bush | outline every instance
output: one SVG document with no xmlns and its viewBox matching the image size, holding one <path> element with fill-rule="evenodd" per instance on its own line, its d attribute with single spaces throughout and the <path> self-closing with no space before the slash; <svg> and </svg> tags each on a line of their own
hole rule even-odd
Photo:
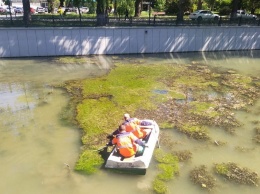
<svg viewBox="0 0 260 194">
<path fill-rule="evenodd" d="M 219 14 L 222 15 L 229 15 L 231 12 L 231 10 L 229 6 L 225 6 L 221 8 L 220 7 Z"/>
</svg>

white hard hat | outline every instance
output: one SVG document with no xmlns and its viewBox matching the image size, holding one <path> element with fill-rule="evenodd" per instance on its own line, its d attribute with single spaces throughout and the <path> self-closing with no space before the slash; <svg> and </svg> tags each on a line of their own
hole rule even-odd
<svg viewBox="0 0 260 194">
<path fill-rule="evenodd" d="M 125 113 L 124 116 L 124 118 L 130 118 L 130 115 L 127 113 Z"/>
</svg>

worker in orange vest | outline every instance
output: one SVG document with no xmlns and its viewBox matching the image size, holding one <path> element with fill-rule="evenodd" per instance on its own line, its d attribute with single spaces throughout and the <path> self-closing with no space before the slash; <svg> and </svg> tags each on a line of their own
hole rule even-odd
<svg viewBox="0 0 260 194">
<path fill-rule="evenodd" d="M 126 130 L 127 132 L 131 132 L 139 139 L 143 139 L 149 135 L 151 131 L 151 129 L 144 127 L 147 126 L 151 125 L 153 124 L 144 120 L 140 120 L 136 118 L 131 118 L 129 114 L 127 113 L 125 114 L 124 115 L 124 121 L 122 124 L 126 126 Z M 119 129 L 117 129 L 111 134 L 107 135 L 107 138 L 111 140 L 107 143 L 108 146 L 112 146 L 112 139 L 119 133 Z M 140 127 L 141 126 L 143 127 Z"/>
<path fill-rule="evenodd" d="M 130 132 L 126 132 L 126 126 L 124 125 L 120 125 L 118 131 L 119 129 L 119 134 L 115 135 L 117 136 L 113 138 L 112 143 L 112 144 L 116 145 L 116 147 L 119 152 L 122 156 L 126 158 L 131 157 L 134 155 L 138 156 L 139 155 L 143 153 L 145 145 L 144 143 Z"/>
<path fill-rule="evenodd" d="M 129 114 L 127 113 L 125 114 L 124 115 L 124 120 L 126 120 L 122 123 L 126 126 L 126 131 L 128 132 L 132 132 L 137 138 L 142 139 L 146 137 L 146 136 L 150 134 L 151 130 L 152 129 L 146 129 L 148 128 L 142 127 L 141 128 L 138 126 L 143 125 L 141 126 L 149 125 L 149 123 L 144 123 L 145 121 L 140 120 L 136 118 L 131 118 Z"/>
</svg>

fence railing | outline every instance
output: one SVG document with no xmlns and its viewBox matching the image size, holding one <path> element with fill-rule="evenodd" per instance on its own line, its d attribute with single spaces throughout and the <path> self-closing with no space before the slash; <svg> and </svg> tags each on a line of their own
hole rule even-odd
<svg viewBox="0 0 260 194">
<path fill-rule="evenodd" d="M 106 26 L 167 26 L 242 26 L 246 25 L 251 26 L 260 26 L 260 19 L 254 20 L 245 19 L 241 18 L 232 19 L 228 18 L 219 18 L 221 19 L 216 21 L 212 20 L 195 20 L 185 19 L 180 21 L 173 17 L 161 16 L 156 16 L 151 17 L 146 17 L 136 18 L 130 17 L 126 19 L 121 17 L 106 17 Z M 33 15 L 30 23 L 28 27 L 93 27 L 97 26 L 97 19 L 94 17 L 87 17 L 85 16 L 81 18 L 77 15 L 68 15 L 64 17 L 57 15 L 46 14 L 44 15 Z M 23 20 L 23 15 L 17 16 L 11 16 L 9 15 L 3 16 L 3 14 L 0 18 L 0 27 L 25 27 Z"/>
</svg>

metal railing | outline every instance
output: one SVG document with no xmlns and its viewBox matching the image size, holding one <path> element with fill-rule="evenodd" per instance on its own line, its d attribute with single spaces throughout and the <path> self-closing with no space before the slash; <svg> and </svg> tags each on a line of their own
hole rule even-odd
<svg viewBox="0 0 260 194">
<path fill-rule="evenodd" d="M 112 26 L 110 27 L 121 26 L 166 26 L 246 26 L 244 25 L 251 26 L 260 26 L 260 19 L 254 20 L 245 19 L 241 18 L 232 19 L 228 18 L 220 18 L 220 20 L 200 20 L 202 21 L 196 20 L 185 19 L 180 21 L 173 17 L 161 16 L 145 17 L 137 18 L 129 17 L 128 19 L 117 17 L 110 17 L 106 18 L 106 26 Z M 65 16 L 46 14 L 41 15 L 33 15 L 30 23 L 28 27 L 93 27 L 97 26 L 97 19 L 94 17 L 87 17 L 85 16 L 81 18 L 77 15 L 69 15 Z M 13 15 L 11 18 L 10 15 L 2 15 L 0 18 L 0 27 L 25 27 L 23 20 L 23 15 Z"/>
</svg>

